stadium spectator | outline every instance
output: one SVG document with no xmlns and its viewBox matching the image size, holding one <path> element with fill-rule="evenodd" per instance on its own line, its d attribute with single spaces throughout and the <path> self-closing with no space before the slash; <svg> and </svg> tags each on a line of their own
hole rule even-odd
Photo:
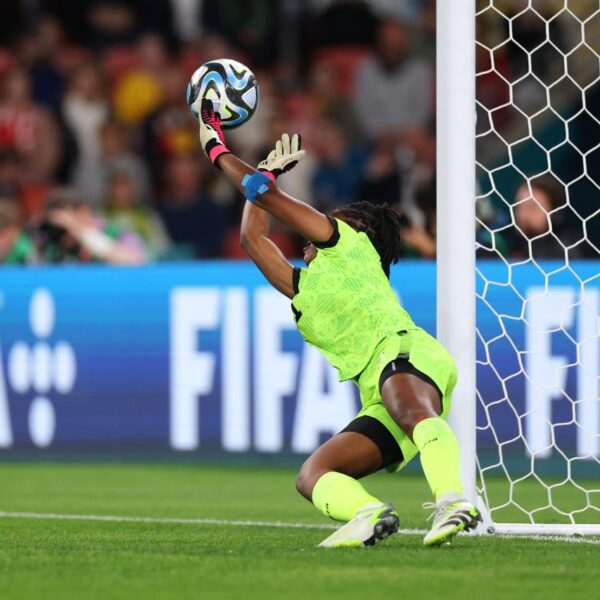
<svg viewBox="0 0 600 600">
<path fill-rule="evenodd" d="M 371 150 L 363 169 L 360 195 L 361 199 L 377 204 L 387 203 L 393 205 L 400 204 L 403 181 L 394 152 L 395 151 L 384 144 L 380 144 Z"/>
<path fill-rule="evenodd" d="M 34 262 L 36 254 L 34 245 L 29 237 L 22 228 L 20 214 L 18 206 L 15 201 L 8 199 L 0 198 L 0 264 L 26 264 Z"/>
<path fill-rule="evenodd" d="M 183 42 L 192 43 L 204 33 L 202 25 L 202 9 L 204 0 L 170 0 L 172 13 L 173 25 L 177 37 Z"/>
<path fill-rule="evenodd" d="M 435 239 L 420 225 L 408 221 L 406 225 L 402 230 L 402 242 L 405 248 L 404 253 L 404 258 L 435 258 L 436 252 L 436 246 Z"/>
<path fill-rule="evenodd" d="M 28 177 L 19 153 L 13 148 L 0 146 L 0 197 L 8 197 L 16 200 L 24 219 L 28 218 L 36 212 L 44 201 L 49 188 L 52 182 L 35 180 Z"/>
<path fill-rule="evenodd" d="M 99 206 L 104 199 L 109 176 L 116 171 L 127 173 L 133 178 L 141 198 L 147 202 L 151 197 L 151 185 L 147 166 L 142 159 L 133 152 L 128 144 L 129 132 L 123 125 L 114 120 L 110 120 L 101 127 L 100 134 L 100 154 L 96 169 L 91 171 L 79 187 L 80 194 L 90 203 L 95 206 Z"/>
<path fill-rule="evenodd" d="M 144 242 L 147 257 L 151 260 L 165 257 L 169 249 L 170 241 L 161 218 L 158 213 L 144 203 L 140 197 L 140 191 L 138 183 L 128 170 L 115 170 L 109 178 L 106 192 L 104 215 L 109 225 L 115 226 L 121 230 L 135 232 Z"/>
<path fill-rule="evenodd" d="M 201 258 L 213 258 L 221 255 L 224 245 L 226 235 L 230 225 L 228 208 L 216 203 L 202 185 L 202 164 L 196 155 L 187 153 L 173 155 L 167 162 L 165 176 L 166 180 L 165 191 L 159 206 L 159 212 L 162 217 L 169 236 L 176 245 L 175 252 L 181 256 Z"/>
<path fill-rule="evenodd" d="M 478 74 L 476 80 L 478 104 L 476 108 L 477 112 L 477 123 L 480 128 L 487 128 L 491 118 L 495 128 L 500 132 L 513 116 L 510 108 L 498 108 L 508 105 L 510 100 L 510 87 L 507 82 L 511 79 L 510 70 L 511 66 L 505 48 L 500 48 L 492 54 L 489 49 L 494 47 L 497 43 L 494 36 L 494 31 L 489 22 L 484 19 L 478 19 L 476 23 L 476 36 L 480 42 L 476 47 L 476 70 Z"/>
<path fill-rule="evenodd" d="M 134 233 L 109 223 L 95 212 L 88 204 L 79 200 L 74 190 L 57 188 L 49 197 L 43 210 L 32 223 L 33 229 L 40 259 L 44 262 L 52 263 L 79 262 L 98 262 L 116 265 L 130 265 L 141 264 L 147 260 L 142 240 Z"/>
<path fill-rule="evenodd" d="M 587 177 L 580 179 L 569 186 L 570 192 L 570 203 L 572 210 L 586 220 L 586 238 L 590 244 L 589 257 L 598 257 L 599 250 L 593 250 L 592 246 L 600 250 L 600 213 L 598 209 L 600 205 L 600 152 L 596 147 L 598 143 L 598 128 L 597 124 L 600 120 L 600 81 L 596 81 L 585 90 L 585 105 L 588 113 L 583 112 L 576 121 L 577 125 L 573 128 L 569 127 L 569 136 L 574 146 L 586 153 L 585 164 L 587 168 Z M 560 165 L 561 172 L 568 173 L 577 173 L 581 167 L 581 159 L 577 153 L 573 152 L 569 161 Z"/>
<path fill-rule="evenodd" d="M 349 145 L 343 128 L 336 121 L 323 119 L 319 123 L 319 142 L 320 150 L 318 154 L 319 158 L 313 178 L 313 196 L 317 207 L 327 212 L 331 211 L 343 204 L 347 204 L 358 200 L 359 196 L 362 174 L 366 159 L 364 147 Z"/>
<path fill-rule="evenodd" d="M 334 67 L 325 60 L 317 60 L 308 71 L 307 87 L 286 95 L 284 101 L 284 105 L 289 117 L 289 128 L 295 131 L 302 131 L 303 146 L 310 151 L 318 151 L 321 118 L 333 119 L 343 127 L 346 136 L 353 142 L 359 141 L 363 137 L 353 109 L 347 98 L 343 95 L 337 80 L 337 75 Z"/>
<path fill-rule="evenodd" d="M 21 164 L 18 152 L 13 148 L 0 146 L 0 197 L 9 198 L 21 199 Z"/>
<path fill-rule="evenodd" d="M 563 186 L 550 176 L 540 176 L 527 183 L 523 183 L 516 191 L 512 209 L 512 224 L 494 235 L 497 251 L 512 259 L 524 260 L 531 259 L 572 259 L 584 257 L 589 249 L 580 227 L 568 220 L 570 209 L 567 203 Z"/>
<path fill-rule="evenodd" d="M 434 63 L 435 61 L 436 37 L 436 0 L 415 0 L 411 3 L 414 8 L 413 17 L 417 32 L 414 45 L 415 52 Z M 399 5 L 394 0 L 386 0 L 388 4 L 392 4 Z"/>
<path fill-rule="evenodd" d="M 203 2 L 203 21 L 205 27 L 223 36 L 250 58 L 250 63 L 258 67 L 263 67 L 272 63 L 275 53 L 277 38 L 277 17 L 278 3 L 274 0 L 229 0 L 225 2 Z"/>
<path fill-rule="evenodd" d="M 315 28 L 316 45 L 321 46 L 352 45 L 363 45 L 368 46 L 372 44 L 375 37 L 377 22 L 370 3 L 364 0 L 333 0 L 316 17 Z"/>
<path fill-rule="evenodd" d="M 407 216 L 403 217 L 402 242 L 405 249 L 405 257 L 435 258 L 436 252 L 436 235 L 437 231 L 436 208 L 436 186 L 435 179 L 431 179 L 417 189 L 415 195 L 415 207 L 422 217 L 422 225 L 417 219 Z"/>
<path fill-rule="evenodd" d="M 132 43 L 139 30 L 140 18 L 140 10 L 131 1 L 123 0 L 88 0 L 83 2 L 80 8 L 83 12 L 82 20 L 85 24 L 86 34 L 81 40 L 95 50 L 102 50 L 112 46 Z"/>
<path fill-rule="evenodd" d="M 47 180 L 52 177 L 60 157 L 61 144 L 58 129 L 55 121 L 47 109 L 34 103 L 31 96 L 31 81 L 27 72 L 19 67 L 15 67 L 4 78 L 0 103 L 0 145 L 15 149 L 20 155 L 23 171 L 30 180 Z"/>
<path fill-rule="evenodd" d="M 163 81 L 168 75 L 171 68 L 168 51 L 165 43 L 159 35 L 152 33 L 148 33 L 141 36 L 136 43 L 136 48 L 138 65 L 130 70 L 121 77 L 114 90 L 113 97 L 114 111 L 118 119 L 127 124 L 138 125 L 155 110 L 159 107 L 164 98 Z"/>
<path fill-rule="evenodd" d="M 189 75 L 204 62 L 221 58 L 225 56 L 241 61 L 247 60 L 238 49 L 233 46 L 224 38 L 219 34 L 206 30 L 197 44 L 190 45 L 189 49 L 197 51 L 196 60 L 192 66 Z M 201 61 L 198 61 L 198 56 L 202 56 Z"/>
<path fill-rule="evenodd" d="M 513 2 L 506 14 L 511 20 L 503 20 L 504 30 L 503 35 L 505 39 L 512 38 L 512 43 L 507 45 L 508 56 L 511 63 L 515 80 L 532 71 L 543 81 L 551 70 L 562 72 L 562 64 L 556 64 L 556 47 L 567 52 L 571 49 L 566 46 L 565 32 L 559 19 L 552 19 L 554 11 L 546 1 L 536 10 L 523 10 L 528 7 L 523 4 L 515 6 Z M 546 43 L 550 39 L 552 44 Z"/>
<path fill-rule="evenodd" d="M 180 69 L 173 66 L 165 75 L 163 79 L 163 86 L 164 96 L 160 106 L 147 117 L 143 123 L 142 129 L 143 137 L 143 152 L 157 185 L 160 181 L 160 173 L 165 161 L 174 153 L 194 152 L 197 148 L 197 126 L 186 102 L 184 93 L 187 83 Z"/>
<path fill-rule="evenodd" d="M 313 183 L 314 173 L 318 163 L 317 157 L 315 153 L 309 151 L 296 167 L 279 180 L 278 184 L 282 190 L 291 195 L 298 198 L 302 198 L 306 203 L 314 205 L 315 200 L 313 194 L 314 188 Z M 263 160 L 271 150 L 284 133 L 291 131 L 304 131 L 291 124 L 286 113 L 280 110 L 273 113 L 268 122 L 266 129 L 268 136 L 267 142 L 258 154 L 258 159 Z M 304 147 L 304 136 L 302 133 L 302 143 Z"/>
<path fill-rule="evenodd" d="M 233 146 L 250 164 L 257 164 L 284 131 L 301 132 L 308 157 L 281 181 L 284 189 L 303 200 L 331 207 L 354 198 L 400 206 L 410 225 L 403 234 L 407 255 L 431 256 L 434 251 L 435 224 L 431 209 L 420 205 L 418 189 L 432 181 L 434 165 L 432 56 L 435 0 L 311 0 L 294 12 L 274 0 L 211 2 L 204 0 L 84 0 L 68 3 L 53 0 L 0 2 L 3 9 L 0 27 L 0 195 L 15 199 L 24 220 L 38 216 L 50 188 L 67 183 L 75 184 L 81 199 L 99 212 L 105 197 L 135 195 L 147 210 L 161 209 L 178 247 L 194 257 L 219 256 L 224 231 L 234 240 L 230 223 L 242 202 L 213 180 L 205 188 L 201 171 L 192 175 L 193 153 L 198 152 L 197 127 L 185 101 L 185 85 L 190 74 L 206 60 L 229 56 L 251 65 L 260 83 L 260 108 L 249 123 L 227 135 Z M 478 133 L 489 131 L 477 152 L 493 165 L 505 148 L 504 139 L 518 139 L 521 118 L 514 104 L 526 109 L 545 97 L 540 83 L 530 76 L 509 87 L 526 69 L 524 49 L 530 53 L 534 71 L 544 84 L 555 80 L 564 63 L 555 56 L 577 38 L 577 30 L 567 11 L 545 23 L 545 11 L 559 8 L 555 0 L 537 11 L 542 18 L 508 0 L 496 0 L 502 13 L 512 16 L 511 42 L 504 44 L 507 22 L 496 10 L 483 11 L 477 21 L 477 59 Z M 569 140 L 579 151 L 552 152 L 552 171 L 563 181 L 569 181 L 569 205 L 549 212 L 553 229 L 532 242 L 538 256 L 561 253 L 559 240 L 574 244 L 568 256 L 597 256 L 596 198 L 598 194 L 595 143 L 598 100 L 597 85 L 585 86 L 586 60 L 573 69 L 569 58 L 569 72 L 585 94 L 584 110 L 569 122 Z M 523 256 L 529 241 L 490 198 L 495 215 L 479 216 L 481 222 L 496 224 L 495 240 L 504 255 Z M 564 115 L 582 94 L 570 92 L 551 89 L 553 108 Z M 538 222 L 539 212 L 522 200 L 514 209 L 515 219 Z M 552 133 L 542 117 L 532 119 L 538 141 Z M 582 164 L 581 153 L 585 153 L 585 176 L 573 181 Z M 482 227 L 478 239 L 486 246 Z M 537 172 L 526 164 L 522 172 Z M 308 25 L 308 37 L 300 31 Z M 554 95 L 562 100 L 554 107 Z M 176 20 L 178 39 L 173 39 Z"/>
<path fill-rule="evenodd" d="M 64 38 L 61 24 L 56 18 L 49 15 L 44 15 L 38 21 L 31 34 L 23 36 L 21 43 L 22 57 L 27 64 L 32 84 L 32 92 L 34 101 L 44 105 L 51 109 L 55 113 L 59 113 L 65 84 L 61 54 L 64 46 Z M 23 49 L 23 45 L 27 46 L 27 50 Z"/>
<path fill-rule="evenodd" d="M 86 196 L 88 178 L 95 179 L 100 160 L 100 134 L 102 126 L 108 121 L 110 113 L 110 105 L 104 94 L 104 89 L 102 75 L 95 65 L 88 63 L 75 70 L 70 77 L 68 89 L 63 102 L 63 120 L 75 142 L 77 150 L 76 156 L 71 172 L 70 180 L 78 190 L 85 201 L 91 202 L 95 198 Z"/>
<path fill-rule="evenodd" d="M 361 65 L 357 75 L 354 96 L 354 103 L 360 125 L 367 136 L 377 142 L 393 147 L 401 145 L 412 149 L 420 159 L 430 162 L 434 159 L 434 140 L 427 128 L 433 116 L 432 107 L 433 83 L 431 67 L 428 63 L 421 59 L 413 57 L 408 52 L 410 33 L 407 27 L 397 20 L 388 18 L 382 21 L 377 32 L 376 50 L 373 56 Z"/>
</svg>

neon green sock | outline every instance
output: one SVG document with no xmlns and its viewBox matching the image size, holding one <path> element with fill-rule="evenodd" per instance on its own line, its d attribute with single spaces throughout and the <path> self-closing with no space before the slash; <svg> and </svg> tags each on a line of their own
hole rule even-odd
<svg viewBox="0 0 600 600">
<path fill-rule="evenodd" d="M 370 504 L 383 504 L 380 500 L 370 495 L 357 480 L 338 472 L 330 471 L 321 476 L 317 481 L 312 492 L 312 502 L 317 509 L 334 520 L 347 522 L 353 518 L 358 510 Z"/>
<path fill-rule="evenodd" d="M 421 457 L 421 462 L 425 476 L 433 494 L 437 501 L 441 495 L 448 493 L 454 493 L 462 495 L 462 487 L 460 471 L 460 454 L 458 444 L 455 435 L 446 421 L 440 417 L 426 418 L 417 424 L 413 432 L 413 441 L 419 450 Z"/>
</svg>

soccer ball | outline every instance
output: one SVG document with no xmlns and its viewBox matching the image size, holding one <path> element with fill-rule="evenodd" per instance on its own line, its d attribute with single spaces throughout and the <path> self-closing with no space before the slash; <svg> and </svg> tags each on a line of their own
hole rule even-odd
<svg viewBox="0 0 600 600">
<path fill-rule="evenodd" d="M 255 76 L 249 68 L 237 61 L 230 59 L 219 59 L 206 62 L 194 72 L 187 87 L 187 101 L 194 116 L 198 118 L 197 112 L 192 106 L 198 98 L 206 98 L 212 100 L 216 111 L 220 112 L 222 128 L 232 128 L 240 126 L 252 116 L 257 108 L 259 96 L 259 87 Z"/>
</svg>

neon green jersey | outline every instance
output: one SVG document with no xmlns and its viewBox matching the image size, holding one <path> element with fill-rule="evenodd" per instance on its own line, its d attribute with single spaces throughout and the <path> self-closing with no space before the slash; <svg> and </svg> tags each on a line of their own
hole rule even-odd
<svg viewBox="0 0 600 600">
<path fill-rule="evenodd" d="M 342 221 L 337 219 L 332 221 L 337 230 L 328 243 L 317 245 L 319 249 L 316 257 L 306 269 L 296 269 L 294 273 L 294 296 L 292 306 L 299 331 L 307 342 L 318 348 L 338 371 L 340 381 L 352 378 L 360 373 L 370 361 L 378 343 L 388 335 L 416 327 L 408 314 L 401 306 L 381 266 L 380 256 L 365 233 L 356 231 Z"/>
</svg>

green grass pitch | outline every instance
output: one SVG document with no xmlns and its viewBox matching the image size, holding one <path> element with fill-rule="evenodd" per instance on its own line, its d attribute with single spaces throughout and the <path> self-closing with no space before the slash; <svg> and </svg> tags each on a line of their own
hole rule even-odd
<svg viewBox="0 0 600 600">
<path fill-rule="evenodd" d="M 221 524 L 197 524 L 81 521 L 1 517 L 0 522 L 0 596 L 1 600 L 114 598 L 187 599 L 275 599 L 458 598 L 596 598 L 600 586 L 599 573 L 600 542 L 576 543 L 490 537 L 458 537 L 450 547 L 423 549 L 420 535 L 398 535 L 375 547 L 364 549 L 322 550 L 315 545 L 328 534 L 327 530 Z M 0 464 L 0 511 L 68 514 L 184 518 L 325 524 L 329 522 L 295 493 L 293 469 L 178 464 L 52 463 L 6 463 Z M 422 477 L 412 474 L 380 474 L 366 481 L 370 490 L 395 504 L 402 518 L 401 527 L 423 529 L 427 525 L 421 503 L 430 498 Z"/>
</svg>

